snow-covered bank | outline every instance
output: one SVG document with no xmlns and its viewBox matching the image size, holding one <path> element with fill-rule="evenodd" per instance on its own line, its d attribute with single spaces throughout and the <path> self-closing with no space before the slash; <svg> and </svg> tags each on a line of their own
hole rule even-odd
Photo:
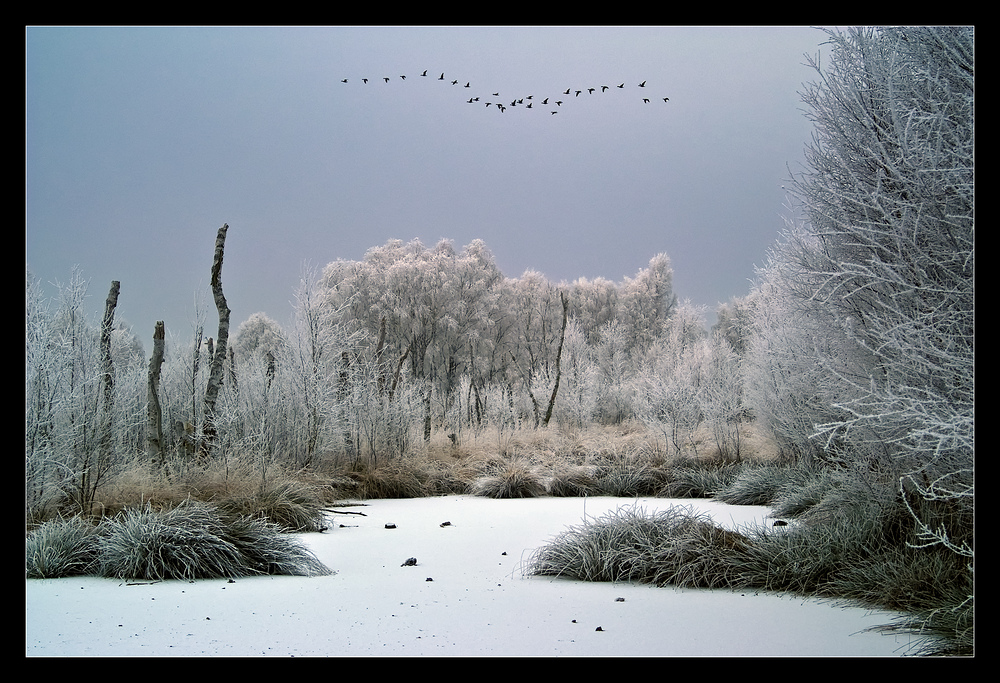
<svg viewBox="0 0 1000 683">
<path fill-rule="evenodd" d="M 685 590 L 629 584 L 603 584 L 522 575 L 522 567 L 532 551 L 566 528 L 625 504 L 651 509 L 691 504 L 730 528 L 766 522 L 767 508 L 722 505 L 713 501 L 603 498 L 545 498 L 502 500 L 465 496 L 435 498 L 369 501 L 364 507 L 340 508 L 365 514 L 335 516 L 330 531 L 300 536 L 335 575 L 315 578 L 274 577 L 130 584 L 93 577 L 26 581 L 26 655 L 31 656 L 838 656 L 899 656 L 907 651 L 908 637 L 864 632 L 867 628 L 890 622 L 896 615 L 801 598 L 728 591 Z"/>
</svg>

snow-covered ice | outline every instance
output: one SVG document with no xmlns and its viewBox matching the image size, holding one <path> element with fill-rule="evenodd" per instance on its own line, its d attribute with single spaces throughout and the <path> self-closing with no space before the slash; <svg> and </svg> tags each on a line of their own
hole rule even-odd
<svg viewBox="0 0 1000 683">
<path fill-rule="evenodd" d="M 695 506 L 729 528 L 767 523 L 768 508 L 726 505 L 706 500 L 545 497 L 502 501 L 468 495 L 431 498 L 367 501 L 364 506 L 338 508 L 365 514 L 333 516 L 329 531 L 299 536 L 335 574 L 311 578 L 281 576 L 150 583 L 88 577 L 26 581 L 26 655 L 34 656 L 900 656 L 908 652 L 908 636 L 867 632 L 868 628 L 892 622 L 897 615 L 815 599 L 743 591 L 660 588 L 642 584 L 598 583 L 524 575 L 522 570 L 531 553 L 566 528 L 626 504 L 653 510 L 673 505 Z"/>
</svg>

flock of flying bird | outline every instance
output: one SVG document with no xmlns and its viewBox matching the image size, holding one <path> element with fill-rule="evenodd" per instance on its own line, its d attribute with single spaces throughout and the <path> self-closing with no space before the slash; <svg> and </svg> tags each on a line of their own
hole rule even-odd
<svg viewBox="0 0 1000 683">
<path fill-rule="evenodd" d="M 530 109 L 535 108 L 536 103 L 542 107 L 556 107 L 549 112 L 553 115 L 559 113 L 559 109 L 565 102 L 559 97 L 578 98 L 583 94 L 592 95 L 596 92 L 606 93 L 608 90 L 619 89 L 623 90 L 628 86 L 623 82 L 616 85 L 602 85 L 598 87 L 589 87 L 580 89 L 568 88 L 557 95 L 537 99 L 532 95 L 514 98 L 508 103 L 500 99 L 500 92 L 492 92 L 492 98 L 471 97 L 465 101 L 469 104 L 484 104 L 487 109 L 493 107 L 497 111 L 503 113 L 509 108 L 517 108 Z M 445 72 L 436 77 L 428 75 L 428 70 L 424 70 L 419 76 L 429 78 L 447 83 L 454 87 L 471 88 L 471 82 L 466 82 L 463 86 L 458 79 L 446 79 Z M 656 98 L 642 96 L 642 102 L 648 104 L 655 99 L 660 99 L 664 102 L 669 102 L 669 97 Z M 381 80 L 388 84 L 392 79 L 388 77 L 373 80 Z M 638 88 L 646 88 L 646 80 L 637 85 Z M 361 78 L 363 84 L 369 84 L 369 78 Z M 407 75 L 402 75 L 398 77 L 403 81 L 407 80 Z M 344 78 L 341 83 L 348 83 L 350 79 Z"/>
</svg>

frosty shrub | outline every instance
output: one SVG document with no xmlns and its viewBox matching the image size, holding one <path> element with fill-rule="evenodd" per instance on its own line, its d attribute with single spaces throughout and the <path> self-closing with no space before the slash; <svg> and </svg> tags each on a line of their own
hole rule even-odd
<svg viewBox="0 0 1000 683">
<path fill-rule="evenodd" d="M 967 609 L 972 602 L 974 503 L 974 145 L 974 28 L 967 26 L 900 27 L 829 31 L 830 60 L 812 63 L 818 78 L 802 94 L 815 129 L 803 172 L 792 179 L 791 193 L 797 212 L 760 273 L 746 387 L 756 417 L 799 459 L 835 465 L 843 474 L 841 483 L 808 511 L 807 517 L 833 525 L 857 516 L 892 520 L 876 537 L 919 566 L 924 560 L 905 551 L 911 545 L 934 557 L 944 548 L 967 574 L 962 598 L 937 590 L 938 612 Z"/>
</svg>

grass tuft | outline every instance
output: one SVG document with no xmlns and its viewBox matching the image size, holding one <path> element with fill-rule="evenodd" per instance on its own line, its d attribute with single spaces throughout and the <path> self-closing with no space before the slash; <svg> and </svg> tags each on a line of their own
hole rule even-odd
<svg viewBox="0 0 1000 683">
<path fill-rule="evenodd" d="M 515 460 L 506 462 L 503 466 L 493 473 L 482 477 L 473 482 L 469 491 L 474 495 L 492 498 L 505 499 L 537 497 L 546 494 L 546 489 L 541 477 L 525 464 Z"/>
<path fill-rule="evenodd" d="M 332 573 L 312 553 L 276 524 L 259 517 L 231 516 L 208 504 L 187 501 L 173 509 L 163 512 L 155 511 L 149 504 L 141 508 L 129 508 L 95 526 L 80 517 L 43 524 L 28 536 L 26 543 L 26 573 L 28 578 L 51 578 L 89 574 L 121 579 L 153 580 L 222 578 L 266 574 L 318 576 Z"/>
<path fill-rule="evenodd" d="M 309 484 L 288 479 L 261 485 L 250 493 L 229 497 L 219 503 L 220 509 L 228 515 L 237 516 L 259 517 L 276 525 L 286 532 L 308 532 L 317 531 L 325 525 L 324 510 L 324 503 L 316 487 Z"/>
<path fill-rule="evenodd" d="M 85 575 L 91 572 L 97 556 L 97 537 L 94 525 L 80 517 L 52 520 L 37 527 L 26 539 L 26 578 L 60 578 L 72 576 Z"/>
<path fill-rule="evenodd" d="M 527 564 L 529 574 L 559 576 L 591 581 L 633 581 L 665 585 L 670 584 L 689 587 L 716 587 L 731 583 L 729 554 L 746 549 L 750 542 L 742 534 L 717 527 L 706 515 L 695 514 L 691 507 L 679 506 L 651 513 L 635 506 L 622 507 L 567 530 L 532 555 Z"/>
</svg>

